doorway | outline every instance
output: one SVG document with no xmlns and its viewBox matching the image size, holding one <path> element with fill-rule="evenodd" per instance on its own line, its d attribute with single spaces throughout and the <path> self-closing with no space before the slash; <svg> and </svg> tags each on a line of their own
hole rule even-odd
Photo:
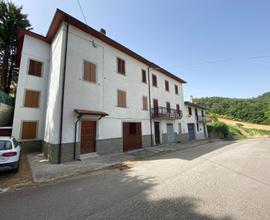
<svg viewBox="0 0 270 220">
<path fill-rule="evenodd" d="M 155 141 L 156 145 L 159 145 L 160 143 L 160 129 L 159 122 L 154 122 L 154 127 L 155 137 Z"/>
<path fill-rule="evenodd" d="M 96 121 L 81 121 L 81 146 L 80 153 L 82 154 L 94 152 L 96 151 Z"/>
</svg>

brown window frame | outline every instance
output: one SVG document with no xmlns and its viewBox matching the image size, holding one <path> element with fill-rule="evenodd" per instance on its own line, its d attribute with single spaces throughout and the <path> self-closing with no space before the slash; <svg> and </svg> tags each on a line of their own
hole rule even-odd
<svg viewBox="0 0 270 220">
<path fill-rule="evenodd" d="M 153 74 L 152 75 L 152 86 L 157 87 L 158 87 L 157 79 L 157 75 Z"/>
<path fill-rule="evenodd" d="M 43 65 L 44 65 L 42 61 L 31 58 L 30 57 L 28 64 L 28 75 L 34 76 L 37 77 L 42 77 L 43 73 Z M 40 68 L 40 73 L 36 73 L 32 72 L 32 68 L 30 67 L 32 67 L 31 62 L 39 63 L 41 65 Z M 34 71 L 36 71 L 34 70 L 38 67 L 36 66 L 33 67 Z M 34 63 L 33 65 L 35 65 Z"/>
<path fill-rule="evenodd" d="M 178 85 L 175 85 L 175 94 L 178 95 L 179 94 L 179 90 Z"/>
<path fill-rule="evenodd" d="M 38 139 L 38 131 L 39 121 L 32 121 L 25 120 L 21 121 L 21 127 L 20 136 L 22 140 L 33 140 Z M 35 133 L 34 137 L 27 138 L 23 136 L 24 134 L 24 123 L 35 123 Z"/>
<path fill-rule="evenodd" d="M 97 65 L 94 63 L 90 61 L 86 60 L 84 60 L 83 63 L 83 80 L 91 83 L 97 83 Z M 86 65 L 89 65 L 90 71 L 89 73 L 88 71 L 86 75 Z"/>
<path fill-rule="evenodd" d="M 126 64 L 125 66 L 125 60 L 121 58 L 117 57 L 117 73 L 121 74 L 122 75 L 126 75 L 126 66 L 125 68 Z"/>
<path fill-rule="evenodd" d="M 165 80 L 165 90 L 169 92 L 169 81 L 167 80 Z"/>
<path fill-rule="evenodd" d="M 143 106 L 142 110 L 147 111 L 148 111 L 148 97 L 147 96 L 143 96 L 142 98 Z"/>
<path fill-rule="evenodd" d="M 127 96 L 126 91 L 122 90 L 119 90 L 118 88 L 117 93 L 117 107 L 123 108 L 127 108 Z M 119 96 L 121 96 L 121 92 L 123 96 L 124 93 L 124 98 Z M 122 98 L 123 100 L 120 99 Z"/>
<path fill-rule="evenodd" d="M 41 92 L 37 90 L 25 89 L 24 94 L 24 101 L 23 106 L 27 108 L 39 108 L 40 106 L 40 102 Z M 37 98 L 37 103 L 33 103 L 35 99 L 33 98 L 33 93 L 36 95 L 37 93 L 37 97 L 34 97 Z M 32 97 L 27 97 L 27 95 L 28 95 L 32 96 Z M 32 100 L 27 100 L 27 99 L 31 99 Z"/>
<path fill-rule="evenodd" d="M 188 112 L 191 117 L 192 114 L 192 108 L 190 107 L 188 107 Z"/>
<path fill-rule="evenodd" d="M 147 77 L 146 70 L 142 69 L 142 82 L 146 84 L 147 84 Z"/>
</svg>

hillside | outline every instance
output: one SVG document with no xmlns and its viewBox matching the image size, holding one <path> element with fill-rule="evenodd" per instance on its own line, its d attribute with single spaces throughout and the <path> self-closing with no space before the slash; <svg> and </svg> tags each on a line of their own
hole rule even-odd
<svg viewBox="0 0 270 220">
<path fill-rule="evenodd" d="M 229 119 L 239 120 L 259 124 L 263 124 L 270 125 L 270 91 L 262 95 L 255 98 L 243 99 L 236 98 L 214 97 L 208 97 L 196 99 L 194 100 L 199 104 L 204 106 L 207 108 L 208 112 L 217 114 Z"/>
</svg>

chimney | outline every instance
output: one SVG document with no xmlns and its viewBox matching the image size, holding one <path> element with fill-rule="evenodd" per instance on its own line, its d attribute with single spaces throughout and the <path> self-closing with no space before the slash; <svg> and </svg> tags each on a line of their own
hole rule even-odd
<svg viewBox="0 0 270 220">
<path fill-rule="evenodd" d="M 190 102 L 193 103 L 194 103 L 193 96 L 191 94 L 190 98 Z"/>
<path fill-rule="evenodd" d="M 102 34 L 106 35 L 106 30 L 103 28 L 101 28 L 100 31 Z"/>
</svg>

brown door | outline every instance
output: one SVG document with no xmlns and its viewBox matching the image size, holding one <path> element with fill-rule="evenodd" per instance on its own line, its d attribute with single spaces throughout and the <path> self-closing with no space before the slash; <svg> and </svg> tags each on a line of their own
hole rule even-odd
<svg viewBox="0 0 270 220">
<path fill-rule="evenodd" d="M 128 151 L 141 148 L 142 146 L 142 138 L 141 127 L 141 123 L 130 123 L 127 122 L 123 123 L 123 151 Z"/>
<path fill-rule="evenodd" d="M 81 124 L 81 154 L 93 152 L 97 151 L 96 150 L 96 122 L 94 121 L 82 121 Z"/>
<path fill-rule="evenodd" d="M 154 116 L 158 116 L 158 100 L 157 99 L 153 99 L 153 104 L 154 112 Z"/>
</svg>

